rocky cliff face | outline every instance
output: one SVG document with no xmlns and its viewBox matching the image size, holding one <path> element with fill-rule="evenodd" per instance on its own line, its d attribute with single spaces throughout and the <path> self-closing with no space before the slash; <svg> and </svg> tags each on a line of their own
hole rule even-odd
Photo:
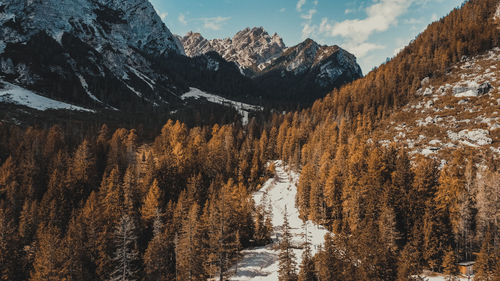
<svg viewBox="0 0 500 281">
<path fill-rule="evenodd" d="M 105 106 L 119 106 L 119 97 L 111 97 L 109 89 L 104 91 L 102 86 L 111 87 L 117 92 L 137 96 L 138 99 L 154 103 L 160 102 L 162 98 L 158 93 L 158 88 L 173 88 L 172 83 L 156 82 L 168 80 L 168 76 L 155 72 L 148 57 L 152 56 L 184 54 L 182 46 L 160 19 L 153 7 L 147 0 L 12 0 L 0 4 L 0 72 L 10 80 L 39 91 L 54 98 L 65 99 L 86 103 L 96 103 Z M 81 98 L 81 94 L 95 97 L 95 99 Z M 59 84 L 57 90 L 48 84 Z"/>
<path fill-rule="evenodd" d="M 262 70 L 270 64 L 272 60 L 280 56 L 286 48 L 281 37 L 275 33 L 272 37 L 261 27 L 256 28 L 247 28 L 239 32 L 232 38 L 207 40 L 201 34 L 189 32 L 188 34 L 180 39 L 186 51 L 186 55 L 193 57 L 212 51 L 219 53 L 225 60 L 234 62 L 247 74 L 252 75 Z"/>
<path fill-rule="evenodd" d="M 188 56 L 195 57 L 213 51 L 217 52 L 225 59 L 236 63 L 246 76 L 267 80 L 266 76 L 274 76 L 277 71 L 281 77 L 300 77 L 305 75 L 321 88 L 325 89 L 339 86 L 346 82 L 362 77 L 361 69 L 357 63 L 355 56 L 337 46 L 322 46 L 310 39 L 288 49 L 277 34 L 271 36 L 261 27 L 259 28 L 247 28 L 239 32 L 232 38 L 207 40 L 201 34 L 189 32 L 185 37 L 179 37 Z"/>
<path fill-rule="evenodd" d="M 346 77 L 352 80 L 362 77 L 362 73 L 361 69 L 357 63 L 355 56 L 337 46 L 323 46 L 310 39 L 308 39 L 303 42 L 293 47 L 287 49 L 280 57 L 273 61 L 263 70 L 261 75 L 274 72 L 280 72 L 280 76 L 286 76 L 287 73 L 296 76 L 306 75 L 311 72 L 314 76 L 314 80 L 320 87 L 328 87 L 341 84 L 337 80 L 342 77 Z"/>
</svg>

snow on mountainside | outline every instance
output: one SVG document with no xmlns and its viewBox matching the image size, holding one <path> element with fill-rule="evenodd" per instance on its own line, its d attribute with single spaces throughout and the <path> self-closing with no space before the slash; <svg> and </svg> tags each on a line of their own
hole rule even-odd
<svg viewBox="0 0 500 281">
<path fill-rule="evenodd" d="M 465 58 L 459 63 L 452 67 L 444 77 L 434 78 L 425 78 L 421 83 L 421 87 L 416 93 L 417 99 L 404 107 L 383 124 L 380 129 L 376 131 L 373 138 L 384 144 L 392 142 L 397 142 L 405 144 L 412 154 L 421 154 L 443 159 L 453 151 L 459 148 L 471 149 L 478 153 L 491 153 L 495 158 L 500 158 L 500 79 L 500 49 L 496 48 L 477 57 Z"/>
<path fill-rule="evenodd" d="M 109 48 L 108 44 L 116 50 L 130 51 L 130 47 L 138 48 L 151 53 L 172 51 L 178 53 L 184 52 L 177 45 L 173 35 L 163 23 L 148 0 L 50 0 L 38 1 L 12 0 L 1 6 L 0 25 L 7 25 L 11 28 L 4 28 L 0 31 L 5 42 L 22 42 L 36 33 L 43 30 L 60 42 L 63 32 L 73 33 L 85 42 L 97 49 Z"/>
<path fill-rule="evenodd" d="M 347 75 L 355 79 L 362 77 L 362 73 L 361 69 L 357 63 L 355 56 L 342 49 L 338 46 L 323 46 L 310 39 L 308 39 L 298 45 L 287 49 L 279 58 L 272 62 L 263 72 L 280 71 L 282 76 L 287 72 L 291 72 L 296 75 L 301 75 L 310 71 L 314 71 L 315 77 L 315 82 L 325 87 L 338 79 L 343 75 Z"/>
<path fill-rule="evenodd" d="M 15 82 L 40 93 L 83 104 L 95 104 L 105 108 L 118 107 L 123 100 L 138 99 L 151 104 L 167 99 L 176 91 L 176 85 L 168 76 L 155 70 L 152 58 L 168 54 L 183 55 L 184 51 L 180 43 L 164 24 L 148 0 L 50 0 L 38 1 L 13 0 L 0 2 L 0 73 L 10 82 Z M 162 83 L 155 85 L 150 81 Z M 59 87 L 49 86 L 55 84 Z"/>
<path fill-rule="evenodd" d="M 191 98 L 197 99 L 202 98 L 206 99 L 209 102 L 219 104 L 231 107 L 235 109 L 242 117 L 242 125 L 248 124 L 250 112 L 262 111 L 263 107 L 252 105 L 247 104 L 240 102 L 234 101 L 215 95 L 207 93 L 195 88 L 191 87 L 189 92 L 185 93 L 180 98 L 184 100 Z"/>
<path fill-rule="evenodd" d="M 42 111 L 49 110 L 70 110 L 86 112 L 95 112 L 89 109 L 54 100 L 38 95 L 30 91 L 23 88 L 4 81 L 0 81 L 0 102 L 15 104 L 25 106 L 34 109 Z"/>
<path fill-rule="evenodd" d="M 311 250 L 314 255 L 324 242 L 324 236 L 329 232 L 323 227 L 317 225 L 310 221 L 306 221 L 307 227 L 299 217 L 299 212 L 295 203 L 295 199 L 297 191 L 297 182 L 300 175 L 290 170 L 280 161 L 275 161 L 276 172 L 275 177 L 267 181 L 260 190 L 256 192 L 253 196 L 256 205 L 267 205 L 269 200 L 272 208 L 272 222 L 274 231 L 272 244 L 266 246 L 249 249 L 242 251 L 243 258 L 238 262 L 237 272 L 228 280 L 241 281 L 249 280 L 256 281 L 277 281 L 279 264 L 278 259 L 279 251 L 276 247 L 281 236 L 281 228 L 283 223 L 285 208 L 286 208 L 292 236 L 293 251 L 297 259 L 297 271 L 301 261 L 306 231 L 309 243 L 311 243 Z M 236 267 L 231 270 L 235 271 Z"/>
<path fill-rule="evenodd" d="M 179 37 L 188 56 L 194 57 L 212 51 L 219 53 L 224 59 L 234 62 L 241 68 L 242 72 L 250 76 L 260 76 L 274 70 L 285 71 L 296 75 L 303 75 L 309 72 L 315 72 L 314 81 L 323 87 L 327 87 L 347 72 L 352 79 L 362 77 L 362 72 L 353 55 L 337 46 L 322 46 L 310 39 L 288 49 L 277 34 L 270 36 L 261 26 L 259 28 L 247 28 L 239 32 L 232 38 L 207 40 L 201 34 L 190 32 L 185 37 Z"/>
<path fill-rule="evenodd" d="M 192 57 L 204 54 L 211 51 L 215 51 L 228 61 L 235 62 L 241 69 L 248 69 L 254 72 L 257 72 L 265 68 L 274 59 L 280 56 L 286 48 L 280 36 L 275 33 L 272 37 L 261 27 L 251 28 L 247 28 L 239 32 L 232 38 L 207 40 L 199 33 L 190 32 L 183 37 L 179 37 L 184 47 L 186 55 Z"/>
</svg>

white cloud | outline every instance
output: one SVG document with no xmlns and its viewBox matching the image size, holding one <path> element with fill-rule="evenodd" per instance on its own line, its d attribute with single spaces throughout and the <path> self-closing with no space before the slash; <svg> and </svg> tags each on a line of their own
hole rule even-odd
<svg viewBox="0 0 500 281">
<path fill-rule="evenodd" d="M 367 17 L 363 19 L 346 20 L 341 22 L 327 23 L 329 22 L 323 22 L 321 27 L 323 32 L 332 36 L 341 36 L 356 42 L 361 43 L 367 40 L 372 33 L 377 32 L 382 32 L 387 30 L 392 25 L 396 24 L 399 17 L 407 11 L 413 0 L 382 0 L 366 8 Z"/>
<path fill-rule="evenodd" d="M 302 11 L 302 7 L 306 4 L 306 0 L 298 0 L 297 5 L 296 3 L 296 7 L 297 11 L 301 12 Z"/>
<path fill-rule="evenodd" d="M 355 54 L 357 58 L 362 58 L 366 56 L 370 51 L 385 49 L 386 47 L 382 45 L 377 44 L 368 42 L 362 42 L 364 43 L 356 44 L 346 44 L 344 47 L 351 52 Z"/>
<path fill-rule="evenodd" d="M 309 24 L 311 23 L 307 23 L 303 24 L 302 34 L 302 38 L 304 39 L 312 37 L 316 32 L 317 31 L 317 27 L 314 25 Z"/>
<path fill-rule="evenodd" d="M 225 23 L 232 18 L 230 17 L 225 17 L 217 16 L 219 17 L 203 18 L 199 19 L 202 20 L 205 29 L 218 30 L 220 30 Z"/>
<path fill-rule="evenodd" d="M 187 21 L 184 14 L 180 13 L 178 17 L 178 20 L 181 24 L 186 25 L 187 25 L 188 22 Z"/>
<path fill-rule="evenodd" d="M 279 11 L 282 13 L 284 13 L 286 10 L 286 8 L 281 8 Z"/>
<path fill-rule="evenodd" d="M 168 12 L 163 12 L 163 13 L 159 10 L 155 8 L 157 7 L 154 7 L 154 8 L 156 12 L 160 17 L 162 20 L 165 20 L 168 15 Z"/>
<path fill-rule="evenodd" d="M 309 20 L 309 21 L 312 20 L 313 16 L 317 11 L 316 9 L 310 9 L 307 14 L 302 14 L 301 17 L 302 19 Z"/>
<path fill-rule="evenodd" d="M 370 52 L 376 50 L 384 49 L 386 47 L 369 41 L 370 36 L 375 33 L 387 31 L 392 26 L 397 24 L 400 17 L 407 12 L 409 8 L 415 0 L 374 0 L 371 5 L 365 8 L 366 18 L 349 19 L 339 22 L 323 18 L 320 24 L 316 26 L 304 26 L 303 35 L 307 32 L 315 32 L 319 35 L 326 37 L 341 37 L 345 40 L 343 46 L 344 47 L 355 54 L 359 58 L 366 56 Z M 355 11 L 347 9 L 344 13 L 348 14 Z"/>
</svg>

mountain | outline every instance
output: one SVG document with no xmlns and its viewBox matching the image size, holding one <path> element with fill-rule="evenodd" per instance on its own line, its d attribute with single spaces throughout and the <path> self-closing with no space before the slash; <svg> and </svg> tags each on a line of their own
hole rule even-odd
<svg viewBox="0 0 500 281">
<path fill-rule="evenodd" d="M 212 51 L 219 53 L 225 60 L 235 62 L 241 68 L 243 72 L 251 76 L 265 68 L 272 60 L 280 56 L 286 48 L 281 37 L 275 33 L 272 37 L 261 27 L 256 27 L 251 29 L 247 28 L 239 32 L 232 38 L 207 40 L 199 33 L 190 32 L 183 37 L 179 38 L 184 47 L 186 54 L 191 57 L 198 56 L 206 53 Z"/>
<path fill-rule="evenodd" d="M 325 89 L 333 89 L 362 77 L 362 72 L 360 67 L 356 61 L 356 57 L 338 46 L 326 46 L 320 45 L 311 39 L 306 39 L 305 41 L 293 47 L 288 48 L 277 58 L 273 60 L 263 69 L 258 73 L 255 79 L 259 85 L 268 88 L 277 87 L 276 93 L 286 92 L 289 99 L 295 99 L 299 97 L 307 97 L 312 101 L 323 97 Z M 280 81 L 286 81 L 286 83 L 280 83 Z"/>
<path fill-rule="evenodd" d="M 151 114 L 152 110 L 174 116 L 193 116 L 193 110 L 200 113 L 199 121 L 208 115 L 226 116 L 229 107 L 203 100 L 183 99 L 182 95 L 193 88 L 228 99 L 282 109 L 287 109 L 306 106 L 333 89 L 362 76 L 353 56 L 337 47 L 325 52 L 328 48 L 313 44 L 303 44 L 287 49 L 279 35 L 270 36 L 263 28 L 245 29 L 230 39 L 208 41 L 198 34 L 191 33 L 183 38 L 175 37 L 162 21 L 148 0 L 67 0 L 29 1 L 15 0 L 0 4 L 0 101 L 33 109 L 73 109 L 84 112 L 99 112 L 106 111 Z M 286 68 L 286 75 L 277 74 L 284 60 L 298 66 L 292 69 Z M 232 120 L 231 112 L 225 119 Z"/>
<path fill-rule="evenodd" d="M 239 32 L 232 38 L 207 40 L 199 33 L 190 32 L 183 37 L 178 37 L 184 48 L 187 56 L 194 57 L 211 52 L 216 52 L 226 60 L 233 62 L 240 68 L 242 73 L 256 81 L 265 91 L 264 98 L 274 100 L 278 99 L 282 102 L 298 99 L 310 103 L 316 99 L 323 97 L 326 92 L 352 81 L 362 77 L 362 72 L 354 56 L 338 46 L 323 46 L 309 39 L 295 46 L 287 48 L 278 34 L 271 36 L 261 27 L 247 28 Z"/>
<path fill-rule="evenodd" d="M 105 108 L 131 108 L 138 104 L 165 104 L 173 100 L 172 93 L 180 92 L 174 80 L 170 81 L 168 76 L 152 69 L 152 57 L 184 54 L 182 47 L 156 13 L 152 5 L 146 0 L 115 0 L 111 1 L 99 0 L 28 1 L 16 0 L 0 5 L 0 31 L 2 40 L 0 44 L 0 74 L 10 81 L 54 99 L 62 100 L 90 107 Z"/>
</svg>

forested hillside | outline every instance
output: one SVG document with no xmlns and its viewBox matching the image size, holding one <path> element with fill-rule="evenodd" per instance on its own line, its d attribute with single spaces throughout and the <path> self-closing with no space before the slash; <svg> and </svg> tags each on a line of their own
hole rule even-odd
<svg viewBox="0 0 500 281">
<path fill-rule="evenodd" d="M 494 280 L 499 278 L 500 266 L 498 219 L 500 206 L 498 198 L 500 177 L 499 156 L 491 151 L 480 153 L 473 147 L 454 150 L 448 154 L 450 161 L 441 163 L 438 159 L 419 156 L 411 158 L 402 144 L 396 142 L 383 145 L 371 138 L 381 121 L 391 124 L 391 114 L 416 98 L 424 77 L 443 77 L 453 64 L 466 57 L 477 55 L 498 46 L 500 35 L 497 21 L 494 17 L 499 1 L 469 1 L 446 17 L 434 23 L 393 59 L 370 73 L 366 77 L 335 91 L 308 110 L 286 115 L 278 131 L 280 136 L 287 136 L 284 140 L 278 139 L 277 151 L 280 157 L 295 165 L 301 172 L 297 198 L 303 217 L 328 226 L 335 234 L 320 255 L 316 256 L 320 280 L 406 280 L 426 270 L 439 271 L 449 275 L 456 274 L 456 262 L 476 259 L 477 280 Z"/>
</svg>

